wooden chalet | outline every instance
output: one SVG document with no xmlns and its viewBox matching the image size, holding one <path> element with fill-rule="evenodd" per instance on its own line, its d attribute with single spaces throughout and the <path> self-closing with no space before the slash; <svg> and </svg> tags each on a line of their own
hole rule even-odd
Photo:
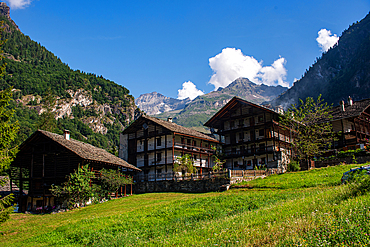
<svg viewBox="0 0 370 247">
<path fill-rule="evenodd" d="M 238 97 L 234 97 L 210 119 L 204 125 L 210 128 L 212 132 L 219 135 L 222 143 L 224 153 L 226 156 L 226 168 L 234 170 L 244 170 L 253 169 L 257 166 L 265 165 L 267 167 L 273 169 L 279 169 L 280 172 L 284 172 L 286 168 L 286 164 L 290 161 L 292 134 L 290 130 L 282 127 L 279 123 L 279 116 L 282 112 L 282 109 L 275 110 L 249 102 Z"/>
<path fill-rule="evenodd" d="M 215 139 L 207 135 L 186 127 L 180 126 L 172 122 L 172 119 L 165 120 L 143 115 L 121 133 L 120 138 L 120 146 L 119 157 L 134 165 L 142 170 L 141 174 L 145 176 L 145 180 L 150 180 L 165 179 L 167 175 L 172 176 L 174 163 L 178 157 L 188 154 L 193 158 L 195 166 L 200 174 L 209 171 L 213 166 L 213 151 L 211 148 L 212 145 L 216 146 L 219 142 Z"/>
<path fill-rule="evenodd" d="M 83 166 L 88 164 L 92 170 L 97 171 L 103 168 L 110 169 L 116 169 L 127 174 L 132 175 L 140 171 L 138 168 L 100 148 L 95 147 L 89 144 L 72 139 L 70 137 L 69 131 L 65 131 L 63 136 L 46 131 L 38 130 L 29 137 L 20 147 L 17 155 L 11 165 L 12 171 L 11 178 L 19 187 L 20 191 L 28 190 L 28 195 L 19 197 L 20 211 L 34 211 L 39 208 L 44 209 L 55 205 L 54 198 L 49 190 L 52 184 L 56 185 L 60 185 L 66 180 L 66 176 L 73 172 L 79 165 Z"/>
<path fill-rule="evenodd" d="M 360 144 L 367 145 L 369 144 L 370 136 L 370 99 L 366 99 L 354 102 L 349 96 L 347 103 L 341 101 L 339 106 L 332 108 L 331 115 L 334 117 L 331 121 L 333 126 L 333 130 L 339 134 L 339 140 L 334 144 L 334 148 L 341 148 L 345 147 L 350 148 L 354 148 L 359 147 Z"/>
</svg>

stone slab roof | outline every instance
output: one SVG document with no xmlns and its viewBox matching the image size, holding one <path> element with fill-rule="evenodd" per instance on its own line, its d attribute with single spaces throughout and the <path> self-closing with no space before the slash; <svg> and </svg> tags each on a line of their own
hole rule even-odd
<svg viewBox="0 0 370 247">
<path fill-rule="evenodd" d="M 185 127 L 179 125 L 175 123 L 163 120 L 145 115 L 143 115 L 139 118 L 127 128 L 123 131 L 123 134 L 127 134 L 136 129 L 140 126 L 147 120 L 151 121 L 173 132 L 203 139 L 214 142 L 219 142 L 219 141 L 207 135 L 195 130 Z"/>
<path fill-rule="evenodd" d="M 337 120 L 346 118 L 355 117 L 359 116 L 359 115 L 367 109 L 370 105 L 370 99 L 366 99 L 354 102 L 353 103 L 351 107 L 349 104 L 345 104 L 345 111 L 342 111 L 340 105 L 332 108 L 331 115 L 332 113 L 333 119 L 333 120 Z"/>
<path fill-rule="evenodd" d="M 60 135 L 46 131 L 42 130 L 37 130 L 34 134 L 39 133 L 51 139 L 77 155 L 83 159 L 97 162 L 101 162 L 119 166 L 134 170 L 135 171 L 141 171 L 140 169 L 128 163 L 122 159 L 117 157 L 103 149 L 90 145 L 90 144 L 75 140 L 71 138 L 69 140 L 65 139 L 63 135 Z"/>
</svg>

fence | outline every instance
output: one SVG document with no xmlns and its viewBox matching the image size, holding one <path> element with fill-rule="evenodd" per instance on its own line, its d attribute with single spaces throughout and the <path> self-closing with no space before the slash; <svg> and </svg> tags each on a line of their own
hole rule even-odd
<svg viewBox="0 0 370 247">
<path fill-rule="evenodd" d="M 281 171 L 277 169 L 271 169 L 267 170 L 230 170 L 230 174 L 232 178 L 237 177 L 259 177 L 272 175 L 281 173 Z"/>
<path fill-rule="evenodd" d="M 229 173 L 228 171 L 221 171 L 219 172 L 212 172 L 200 174 L 182 175 L 177 174 L 172 172 L 155 174 L 143 174 L 135 175 L 134 177 L 134 181 L 136 182 L 151 181 L 162 181 L 173 180 L 177 181 L 190 180 L 201 180 L 214 178 L 221 177 L 228 177 Z"/>
</svg>

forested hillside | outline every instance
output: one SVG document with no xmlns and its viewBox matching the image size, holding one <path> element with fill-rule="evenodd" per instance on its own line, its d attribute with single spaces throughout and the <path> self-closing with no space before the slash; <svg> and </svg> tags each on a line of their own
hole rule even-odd
<svg viewBox="0 0 370 247">
<path fill-rule="evenodd" d="M 6 76 L 0 79 L 0 90 L 13 86 L 13 96 L 15 100 L 11 105 L 16 108 L 15 119 L 19 121 L 21 128 L 17 142 L 19 144 L 38 128 L 46 129 L 60 134 L 65 129 L 69 129 L 73 138 L 110 150 L 118 146 L 119 138 L 119 133 L 134 117 L 137 110 L 132 96 L 126 88 L 95 74 L 88 74 L 78 70 L 74 71 L 66 64 L 40 44 L 33 41 L 27 36 L 21 33 L 8 16 L 3 14 L 0 18 L 3 24 L 2 40 L 7 40 L 2 47 L 5 57 L 0 63 L 6 63 Z"/>
<path fill-rule="evenodd" d="M 318 94 L 322 94 L 322 98 L 328 102 L 338 105 L 341 100 L 345 100 L 350 96 L 355 100 L 359 100 L 370 97 L 370 13 L 366 17 L 359 22 L 353 24 L 346 30 L 342 34 L 338 42 L 334 47 L 323 53 L 321 57 L 317 59 L 315 63 L 308 68 L 300 80 L 296 81 L 292 87 L 272 102 L 273 105 L 282 105 L 287 108 L 290 104 L 298 103 L 298 99 L 304 99 L 307 97 L 312 97 L 317 98 Z"/>
</svg>

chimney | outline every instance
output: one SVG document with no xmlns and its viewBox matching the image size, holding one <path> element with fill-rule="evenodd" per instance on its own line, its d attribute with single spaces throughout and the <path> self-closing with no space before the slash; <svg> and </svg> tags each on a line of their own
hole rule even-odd
<svg viewBox="0 0 370 247">
<path fill-rule="evenodd" d="M 348 105 L 351 106 L 353 105 L 353 101 L 350 95 L 348 98 Z"/>
<path fill-rule="evenodd" d="M 345 110 L 345 107 L 343 99 L 341 102 L 340 100 L 340 107 L 342 112 L 346 111 Z"/>
<path fill-rule="evenodd" d="M 172 117 L 168 117 L 167 120 L 167 121 L 172 123 Z"/>
<path fill-rule="evenodd" d="M 64 130 L 64 137 L 66 140 L 70 140 L 70 131 L 68 130 Z"/>
<path fill-rule="evenodd" d="M 280 105 L 276 107 L 276 111 L 280 114 L 284 114 L 284 110 L 282 106 Z"/>
</svg>

